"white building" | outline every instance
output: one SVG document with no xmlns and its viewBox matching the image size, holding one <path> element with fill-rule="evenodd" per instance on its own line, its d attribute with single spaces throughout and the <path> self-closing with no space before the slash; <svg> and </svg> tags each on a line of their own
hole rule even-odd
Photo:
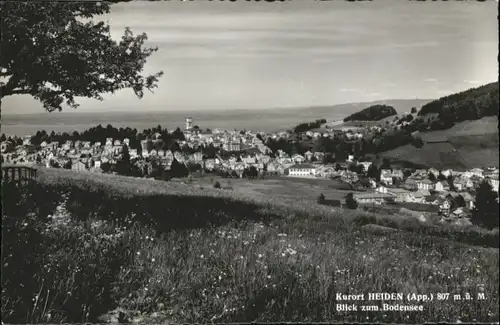
<svg viewBox="0 0 500 325">
<path fill-rule="evenodd" d="M 380 181 L 385 184 L 387 185 L 391 185 L 393 184 L 392 171 L 387 169 L 382 169 L 381 172 Z"/>
<path fill-rule="evenodd" d="M 298 165 L 294 165 L 289 168 L 289 176 L 294 177 L 315 177 L 316 175 L 316 167 L 312 165 L 308 164 L 296 164 Z"/>
</svg>

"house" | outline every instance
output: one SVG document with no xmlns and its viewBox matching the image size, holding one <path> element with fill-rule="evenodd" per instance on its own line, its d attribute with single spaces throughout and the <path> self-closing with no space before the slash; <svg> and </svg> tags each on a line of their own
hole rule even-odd
<svg viewBox="0 0 500 325">
<path fill-rule="evenodd" d="M 424 179 L 424 180 L 417 181 L 417 186 L 418 190 L 430 190 L 434 189 L 434 183 L 428 179 Z"/>
<path fill-rule="evenodd" d="M 326 178 L 334 177 L 336 174 L 335 169 L 329 166 L 321 166 L 323 167 L 319 167 L 316 174 L 321 177 Z"/>
<path fill-rule="evenodd" d="M 403 180 L 404 176 L 404 174 L 402 170 L 398 169 L 393 169 L 392 171 L 392 175 L 393 179 L 402 180 Z"/>
<path fill-rule="evenodd" d="M 30 145 L 31 143 L 31 136 L 30 135 L 24 136 L 22 142 L 23 140 L 22 145 L 27 146 L 25 145 Z"/>
<path fill-rule="evenodd" d="M 416 190 L 418 189 L 417 182 L 414 178 L 407 178 L 402 186 L 407 189 L 410 190 Z"/>
<path fill-rule="evenodd" d="M 72 164 L 71 169 L 74 171 L 78 171 L 78 172 L 87 170 L 86 169 L 86 167 L 84 163 L 80 161 L 76 161 L 76 162 Z"/>
<path fill-rule="evenodd" d="M 112 147 L 113 145 L 113 138 L 106 138 L 105 146 L 108 147 Z"/>
<path fill-rule="evenodd" d="M 474 184 L 470 178 L 462 176 L 462 177 L 454 179 L 453 183 L 455 187 L 458 191 L 461 191 L 467 188 L 473 188 L 474 186 Z"/>
<path fill-rule="evenodd" d="M 157 156 L 158 154 L 157 150 L 156 149 L 152 149 L 149 153 L 149 156 Z"/>
<path fill-rule="evenodd" d="M 396 188 L 389 188 L 388 190 L 387 188 L 387 193 L 393 195 L 395 199 L 396 202 L 406 202 L 408 197 L 408 194 L 410 194 L 410 192 L 404 189 Z"/>
<path fill-rule="evenodd" d="M 388 192 L 387 188 L 384 186 L 379 186 L 375 191 L 379 193 L 382 193 L 387 194 Z"/>
<path fill-rule="evenodd" d="M 297 164 L 292 166 L 291 166 L 288 171 L 289 171 L 289 176 L 294 177 L 312 177 L 316 176 L 316 167 L 312 165 L 308 164 Z"/>
<path fill-rule="evenodd" d="M 292 161 L 297 164 L 301 164 L 304 163 L 305 159 L 304 157 L 298 154 L 296 154 L 292 156 Z"/>
<path fill-rule="evenodd" d="M 353 196 L 356 201 L 360 204 L 375 204 L 380 205 L 393 200 L 393 196 L 389 194 L 382 193 L 378 193 L 374 192 L 375 193 L 354 193 Z"/>
<path fill-rule="evenodd" d="M 477 187 L 483 180 L 483 178 L 475 174 L 473 175 L 469 178 L 469 179 L 473 185 L 471 186 L 473 187 Z"/>
<path fill-rule="evenodd" d="M 470 193 L 466 192 L 461 192 L 463 193 L 460 193 L 464 199 L 465 203 L 466 203 L 466 207 L 471 210 L 474 209 L 475 203 L 475 199 Z"/>
<path fill-rule="evenodd" d="M 462 191 L 466 186 L 462 183 L 464 182 L 453 180 L 453 187 L 458 191 Z"/>
<path fill-rule="evenodd" d="M 452 205 L 452 201 L 448 198 L 445 199 L 441 200 L 437 200 L 441 202 L 439 202 L 439 210 L 442 212 L 449 212 L 450 209 Z"/>
<path fill-rule="evenodd" d="M 322 160 L 324 156 L 324 153 L 322 152 L 314 152 L 314 154 L 313 154 L 316 160 Z"/>
<path fill-rule="evenodd" d="M 442 174 L 446 177 L 453 176 L 453 170 L 449 169 L 442 171 Z"/>
<path fill-rule="evenodd" d="M 367 171 L 372 164 L 372 162 L 364 161 L 362 162 L 358 162 L 358 164 L 363 166 L 365 172 L 366 171 Z"/>
<path fill-rule="evenodd" d="M 479 178 L 483 178 L 484 177 L 483 172 L 484 174 L 484 170 L 480 168 L 474 168 L 469 171 L 469 172 L 476 176 L 481 177 Z"/>
<path fill-rule="evenodd" d="M 344 171 L 340 173 L 342 181 L 352 184 L 358 182 L 359 179 L 357 174 L 353 172 L 348 171 Z"/>
<path fill-rule="evenodd" d="M 132 158 L 133 159 L 138 157 L 137 149 L 130 149 L 129 152 L 130 158 Z"/>
<path fill-rule="evenodd" d="M 438 192 L 450 191 L 449 185 L 446 181 L 440 181 L 435 184 L 434 190 Z"/>
<path fill-rule="evenodd" d="M 1 152 L 3 153 L 12 151 L 14 148 L 15 147 L 13 142 L 8 140 L 1 142 Z"/>
<path fill-rule="evenodd" d="M 425 204 L 435 205 L 439 205 L 439 198 L 435 195 L 427 195 L 429 196 L 425 196 Z"/>
<path fill-rule="evenodd" d="M 313 156 L 313 153 L 310 151 L 308 151 L 304 153 L 304 156 L 307 161 L 311 161 Z"/>
<path fill-rule="evenodd" d="M 430 173 L 434 175 L 436 177 L 440 176 L 439 175 L 439 171 L 438 170 L 434 168 L 430 168 L 428 171 L 428 173 Z"/>
<path fill-rule="evenodd" d="M 425 203 L 425 197 L 426 195 L 430 195 L 430 194 L 427 190 L 427 193 L 416 191 L 418 192 L 408 192 L 406 196 L 406 202 L 421 203 Z"/>
<path fill-rule="evenodd" d="M 202 152 L 195 152 L 193 155 L 193 157 L 194 161 L 200 163 L 198 162 L 202 162 L 203 158 L 203 156 Z"/>
<path fill-rule="evenodd" d="M 281 167 L 278 163 L 274 162 L 271 162 L 266 165 L 267 173 L 272 174 L 276 174 L 281 173 Z"/>
<path fill-rule="evenodd" d="M 181 152 L 177 151 L 175 152 L 174 153 L 174 158 L 179 162 L 183 163 L 185 162 L 185 158 L 183 154 Z"/>
<path fill-rule="evenodd" d="M 429 172 L 425 169 L 416 169 L 414 173 L 413 174 L 413 175 L 419 177 L 417 176 L 424 177 L 422 176 L 427 176 Z"/>
<path fill-rule="evenodd" d="M 392 173 L 391 170 L 387 169 L 382 169 L 381 172 L 380 181 L 385 184 L 388 185 L 392 185 L 393 183 Z"/>
<path fill-rule="evenodd" d="M 498 192 L 499 190 L 499 179 L 498 175 L 487 176 L 487 181 L 489 182 L 493 189 L 493 191 Z"/>
<path fill-rule="evenodd" d="M 62 146 L 62 149 L 68 151 L 66 150 L 70 150 L 73 146 L 73 142 L 70 140 L 66 141 Z"/>
</svg>

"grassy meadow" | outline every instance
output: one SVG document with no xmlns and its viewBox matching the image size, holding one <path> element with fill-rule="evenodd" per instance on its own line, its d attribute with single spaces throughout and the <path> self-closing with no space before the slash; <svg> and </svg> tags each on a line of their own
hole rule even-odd
<svg viewBox="0 0 500 325">
<path fill-rule="evenodd" d="M 6 323 L 28 323 L 97 322 L 120 321 L 167 323 L 194 322 L 268 322 L 293 321 L 415 323 L 444 321 L 481 322 L 498 322 L 499 253 L 498 248 L 498 233 L 471 228 L 465 231 L 423 225 L 412 219 L 320 206 L 314 200 L 272 195 L 252 196 L 237 190 L 229 191 L 183 184 L 59 170 L 41 169 L 38 182 L 21 189 L 4 185 L 4 210 L 2 218 L 2 317 Z M 424 312 L 336 312 L 336 292 L 355 294 L 373 292 L 429 293 L 485 293 L 485 301 L 435 301 L 424 304 Z M 392 232 L 372 232 L 367 224 L 393 228 Z"/>
<path fill-rule="evenodd" d="M 404 161 L 409 161 L 421 165 L 433 166 L 444 169 L 451 168 L 460 170 L 479 167 L 499 166 L 499 162 L 498 147 L 499 143 L 498 132 L 498 120 L 497 116 L 491 116 L 489 117 L 484 117 L 478 120 L 459 122 L 450 129 L 421 133 L 421 136 L 424 141 L 432 141 L 438 139 L 449 141 L 444 143 L 425 143 L 422 148 L 417 148 L 409 144 L 380 154 L 382 156 Z"/>
</svg>

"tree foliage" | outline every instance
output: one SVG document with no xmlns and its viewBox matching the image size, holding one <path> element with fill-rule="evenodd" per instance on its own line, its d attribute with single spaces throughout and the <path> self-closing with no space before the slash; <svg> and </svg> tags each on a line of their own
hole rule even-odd
<svg viewBox="0 0 500 325">
<path fill-rule="evenodd" d="M 373 105 L 349 116 L 344 118 L 344 122 L 351 121 L 351 120 L 356 121 L 377 121 L 389 116 L 396 115 L 397 111 L 392 106 L 384 105 Z"/>
<path fill-rule="evenodd" d="M 111 38 L 109 24 L 91 19 L 97 16 L 109 13 L 111 4 L 107 2 L 81 1 L 1 1 L 0 6 L 0 16 L 2 35 L 0 43 L 0 78 L 7 81 L 0 84 L 1 97 L 18 94 L 28 94 L 41 101 L 47 111 L 61 110 L 64 103 L 73 108 L 79 107 L 74 97 L 84 97 L 102 100 L 102 94 L 115 92 L 122 89 L 131 88 L 139 98 L 143 97 L 145 88 L 152 91 L 163 73 L 159 72 L 148 76 L 141 75 L 146 59 L 158 48 L 143 47 L 147 38 L 146 34 L 135 35 L 127 28 L 119 43 Z"/>
<path fill-rule="evenodd" d="M 296 126 L 293 130 L 294 133 L 299 133 L 306 132 L 313 129 L 318 128 L 323 124 L 326 123 L 326 119 L 317 119 L 316 121 L 307 123 L 302 123 Z"/>
<path fill-rule="evenodd" d="M 438 113 L 441 121 L 456 122 L 467 120 L 473 120 L 482 118 L 484 116 L 489 116 L 498 115 L 499 109 L 499 83 L 495 82 L 483 86 L 440 98 L 423 106 L 417 115 L 422 116 L 431 113 Z"/>
<path fill-rule="evenodd" d="M 353 193 L 348 193 L 346 197 L 345 203 L 346 203 L 347 208 L 352 209 L 356 209 L 358 207 L 358 203 L 354 197 Z"/>
<path fill-rule="evenodd" d="M 483 181 L 478 187 L 475 199 L 475 206 L 472 215 L 472 222 L 478 225 L 483 226 L 490 229 L 499 227 L 499 204 L 497 200 L 499 196 L 493 190 L 491 185 L 487 181 Z"/>
<path fill-rule="evenodd" d="M 189 171 L 185 164 L 180 162 L 176 159 L 175 158 L 172 162 L 170 169 L 170 173 L 172 177 L 177 178 L 181 178 L 186 177 L 189 175 Z"/>
</svg>

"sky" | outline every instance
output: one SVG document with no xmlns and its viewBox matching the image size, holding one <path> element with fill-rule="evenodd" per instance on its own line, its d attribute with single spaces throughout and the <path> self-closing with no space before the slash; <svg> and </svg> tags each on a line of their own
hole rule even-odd
<svg viewBox="0 0 500 325">
<path fill-rule="evenodd" d="M 147 92 L 141 101 L 128 89 L 105 97 L 104 102 L 88 99 L 79 99 L 79 112 L 157 110 L 161 111 L 259 109 L 327 105 L 388 99 L 436 98 L 498 80 L 498 56 L 497 5 L 496 1 L 449 1 L 423 2 L 392 0 L 378 0 L 361 2 L 301 0 L 275 3 L 248 1 L 187 1 L 131 2 L 112 5 L 111 14 L 95 18 L 110 23 L 112 37 L 118 40 L 127 26 L 137 33 L 147 32 L 149 45 L 159 47 L 159 51 L 150 56 L 145 68 L 146 73 L 165 71 L 154 94 Z M 26 95 L 4 97 L 1 111 L 5 114 L 35 113 L 43 112 L 42 104 Z"/>
</svg>

